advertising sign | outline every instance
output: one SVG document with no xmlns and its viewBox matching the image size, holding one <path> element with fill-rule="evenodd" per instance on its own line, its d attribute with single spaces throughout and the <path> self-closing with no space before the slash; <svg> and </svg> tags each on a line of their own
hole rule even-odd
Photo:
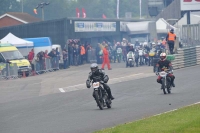
<svg viewBox="0 0 200 133">
<path fill-rule="evenodd" d="M 116 31 L 116 22 L 102 22 L 86 21 L 75 21 L 74 24 L 75 28 L 75 32 L 107 32 Z"/>
<path fill-rule="evenodd" d="M 200 10 L 200 0 L 181 0 L 181 11 L 194 10 Z"/>
</svg>

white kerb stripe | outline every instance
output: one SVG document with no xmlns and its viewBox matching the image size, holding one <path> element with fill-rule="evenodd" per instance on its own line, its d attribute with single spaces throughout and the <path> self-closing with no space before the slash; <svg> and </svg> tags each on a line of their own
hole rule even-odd
<svg viewBox="0 0 200 133">
<path fill-rule="evenodd" d="M 66 91 L 62 88 L 59 88 L 60 92 L 64 93 Z"/>
</svg>

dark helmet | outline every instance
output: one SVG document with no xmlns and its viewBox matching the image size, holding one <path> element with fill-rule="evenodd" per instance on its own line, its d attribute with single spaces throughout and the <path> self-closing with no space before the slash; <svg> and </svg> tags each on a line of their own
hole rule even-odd
<svg viewBox="0 0 200 133">
<path fill-rule="evenodd" d="M 170 32 L 173 33 L 174 31 L 173 27 L 171 30 L 170 28 Z"/>
<path fill-rule="evenodd" d="M 97 63 L 92 63 L 90 67 L 92 73 L 94 73 L 98 71 L 98 67 Z"/>
</svg>

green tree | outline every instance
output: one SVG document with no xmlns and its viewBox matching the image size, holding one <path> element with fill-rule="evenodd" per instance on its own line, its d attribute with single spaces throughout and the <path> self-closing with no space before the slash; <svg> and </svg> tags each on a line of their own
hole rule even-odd
<svg viewBox="0 0 200 133">
<path fill-rule="evenodd" d="M 8 12 L 19 12 L 20 10 L 20 6 L 19 2 L 18 2 L 15 0 L 0 0 L 1 9 L 0 10 L 0 15 L 2 15 Z"/>
<path fill-rule="evenodd" d="M 39 3 L 44 2 L 50 2 L 50 5 L 44 7 L 44 12 L 45 20 L 57 19 L 67 17 L 76 17 L 76 8 L 79 8 L 80 12 L 80 17 L 82 17 L 82 8 L 85 8 L 87 16 L 87 18 L 102 18 L 102 14 L 104 14 L 109 18 L 116 18 L 116 14 L 117 0 L 23 0 L 24 13 L 25 12 L 26 12 L 34 16 L 42 19 L 42 12 L 41 8 L 37 8 L 38 15 L 34 14 L 33 10 Z M 135 17 L 139 17 L 139 0 L 120 0 L 119 13 L 119 17 L 124 19 L 126 11 L 127 12 L 132 12 L 132 16 Z M 10 11 L 17 12 L 21 12 L 21 5 L 22 0 L 0 0 L 1 6 L 2 7 L 0 11 L 1 15 L 2 14 L 6 12 L 12 12 Z M 148 0 L 142 0 L 142 14 L 143 16 L 147 14 L 147 4 Z M 16 2 L 19 1 L 21 2 Z M 9 6 L 12 5 L 11 7 Z"/>
</svg>

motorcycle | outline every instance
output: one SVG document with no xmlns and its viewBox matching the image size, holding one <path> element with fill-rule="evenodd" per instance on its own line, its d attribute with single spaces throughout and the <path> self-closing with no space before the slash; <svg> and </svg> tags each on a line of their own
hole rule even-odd
<svg viewBox="0 0 200 133">
<path fill-rule="evenodd" d="M 172 84 L 171 83 L 171 78 L 167 75 L 171 73 L 170 72 L 168 69 L 166 69 L 164 70 L 160 72 L 159 71 L 159 75 L 161 78 L 162 84 L 161 88 L 162 88 L 164 94 L 166 94 L 166 89 L 168 93 L 171 93 Z"/>
<path fill-rule="evenodd" d="M 109 97 L 108 96 L 108 95 L 106 91 L 102 86 L 103 82 L 93 82 L 93 83 L 92 85 L 94 90 L 93 95 L 98 106 L 100 110 L 101 110 L 105 109 L 103 108 L 107 106 L 107 108 L 111 108 L 111 105 L 112 103 Z"/>
<path fill-rule="evenodd" d="M 122 54 L 122 49 L 121 48 L 117 48 L 117 60 L 119 64 L 121 62 Z"/>
<path fill-rule="evenodd" d="M 149 53 L 149 66 L 153 66 L 153 58 L 155 55 L 156 54 L 155 50 L 151 50 Z"/>
<path fill-rule="evenodd" d="M 126 67 L 131 66 L 129 67 L 134 67 L 135 61 L 135 57 L 133 52 L 131 51 L 129 51 L 127 55 Z"/>
<path fill-rule="evenodd" d="M 140 49 L 139 52 L 139 58 L 140 66 L 144 65 L 144 57 L 143 59 L 144 53 L 142 49 Z"/>
</svg>

